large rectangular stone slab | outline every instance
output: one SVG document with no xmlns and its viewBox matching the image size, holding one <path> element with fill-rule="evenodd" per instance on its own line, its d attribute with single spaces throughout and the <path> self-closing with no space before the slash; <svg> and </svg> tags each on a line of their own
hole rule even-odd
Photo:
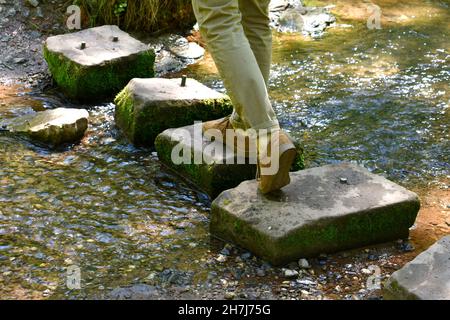
<svg viewBox="0 0 450 320">
<path fill-rule="evenodd" d="M 256 168 L 255 161 L 243 158 L 238 158 L 233 151 L 219 142 L 211 142 L 203 137 L 201 134 L 201 126 L 196 129 L 200 134 L 194 134 L 195 125 L 174 129 L 167 129 L 156 138 L 155 145 L 160 161 L 194 184 L 213 198 L 217 197 L 222 191 L 238 186 L 242 181 L 255 179 L 256 175 Z M 172 156 L 173 149 L 178 146 L 179 150 L 186 149 L 191 163 L 184 163 L 178 164 L 174 163 Z M 299 154 L 292 169 L 293 171 L 300 170 L 304 168 L 302 147 L 298 146 Z M 215 154 L 207 151 L 210 150 L 222 150 L 221 154 Z M 205 160 L 198 164 L 194 161 L 196 158 Z"/>
<path fill-rule="evenodd" d="M 224 192 L 212 203 L 210 229 L 213 235 L 224 240 L 233 242 L 277 265 L 289 262 L 299 258 L 316 256 L 322 253 L 329 253 L 408 237 L 410 227 L 414 224 L 420 205 L 417 195 L 382 177 L 370 173 L 362 167 L 345 163 L 337 165 L 332 165 L 291 173 L 292 183 L 281 191 L 267 196 L 262 195 L 257 189 L 257 181 L 245 181 L 236 188 Z"/>
<path fill-rule="evenodd" d="M 115 119 L 117 124 L 134 145 L 153 146 L 156 136 L 167 129 L 193 125 L 195 121 L 207 121 L 221 118 L 231 114 L 233 108 L 229 97 L 210 88 L 193 79 L 187 79 L 186 86 L 181 86 L 181 79 L 172 79 L 154 78 L 150 79 L 133 79 L 115 99 L 116 107 Z"/>
<path fill-rule="evenodd" d="M 112 25 L 106 25 L 99 27 L 87 29 L 79 32 L 49 37 L 46 41 L 44 47 L 44 55 L 54 80 L 68 97 L 84 101 L 95 100 L 117 94 L 132 78 L 141 77 L 154 77 L 154 68 L 155 54 L 147 45 L 133 38 L 127 33 Z M 85 49 L 82 48 L 82 43 L 85 43 Z"/>
<path fill-rule="evenodd" d="M 394 273 L 387 282 L 384 288 L 384 298 L 390 300 L 450 300 L 450 235 L 443 238 L 418 256 L 412 261 L 408 263 L 401 269 Z"/>
</svg>

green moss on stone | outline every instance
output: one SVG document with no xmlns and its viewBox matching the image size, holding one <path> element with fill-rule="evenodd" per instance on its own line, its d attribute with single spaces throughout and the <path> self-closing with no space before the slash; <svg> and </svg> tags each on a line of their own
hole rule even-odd
<svg viewBox="0 0 450 320">
<path fill-rule="evenodd" d="M 207 99 L 195 101 L 193 103 L 186 101 L 176 101 L 164 103 L 158 102 L 153 102 L 143 105 L 140 101 L 136 101 L 130 92 L 121 92 L 116 99 L 116 104 L 117 108 L 116 115 L 116 122 L 133 144 L 140 146 L 153 146 L 156 138 L 163 131 L 170 128 L 176 128 L 194 124 L 195 121 L 207 121 L 221 118 L 230 114 L 233 109 L 231 102 L 228 98 L 218 99 Z M 123 90 L 128 91 L 128 87 Z"/>
<path fill-rule="evenodd" d="M 407 237 L 409 232 L 409 227 L 413 225 L 420 206 L 419 202 L 411 202 L 393 206 L 389 211 L 385 208 L 378 210 L 373 210 L 368 214 L 360 214 L 349 216 L 345 219 L 335 220 L 331 223 L 325 220 L 301 228 L 281 238 L 274 238 L 253 228 L 251 224 L 238 218 L 224 209 L 224 203 L 220 204 L 213 203 L 211 221 L 211 233 L 219 237 L 225 238 L 243 246 L 274 264 L 278 265 L 290 262 L 300 257 L 307 257 L 316 256 L 324 252 L 328 253 L 381 242 L 385 242 Z"/>
<path fill-rule="evenodd" d="M 254 179 L 256 172 L 256 166 L 252 165 L 201 164 L 189 164 L 173 165 L 171 158 L 172 150 L 175 145 L 175 143 L 171 141 L 165 136 L 159 135 L 155 141 L 155 147 L 161 162 L 162 162 L 174 170 L 177 174 L 182 176 L 212 197 L 213 198 L 217 197 L 221 192 L 238 186 L 242 181 Z"/>
<path fill-rule="evenodd" d="M 134 107 L 132 98 L 132 94 L 126 86 L 116 97 L 114 101 L 116 105 L 115 112 L 115 117 L 116 123 L 123 131 L 127 136 L 133 136 L 135 131 L 134 112 Z"/>
<path fill-rule="evenodd" d="M 63 54 L 52 52 L 44 45 L 44 56 L 53 77 L 56 83 L 68 97 L 82 101 L 95 100 L 108 97 L 117 93 L 133 78 L 146 78 L 154 76 L 154 69 L 155 55 L 153 51 L 149 50 L 126 58 L 118 62 L 107 63 L 102 65 L 92 66 L 82 66 L 66 58 Z"/>
</svg>

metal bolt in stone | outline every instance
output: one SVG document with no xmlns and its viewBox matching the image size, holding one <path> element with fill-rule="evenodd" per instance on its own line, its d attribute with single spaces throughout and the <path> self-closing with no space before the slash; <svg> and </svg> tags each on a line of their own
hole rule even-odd
<svg viewBox="0 0 450 320">
<path fill-rule="evenodd" d="M 187 80 L 187 76 L 185 75 L 182 76 L 181 86 L 184 87 L 186 86 Z"/>
<path fill-rule="evenodd" d="M 82 51 L 83 50 L 86 48 L 86 42 L 82 42 L 80 47 Z"/>
<path fill-rule="evenodd" d="M 344 177 L 342 177 L 341 179 L 340 177 L 340 182 L 343 184 L 348 184 L 348 179 Z"/>
<path fill-rule="evenodd" d="M 118 42 L 119 41 L 119 37 L 118 36 L 114 36 L 113 38 L 113 42 Z"/>
</svg>

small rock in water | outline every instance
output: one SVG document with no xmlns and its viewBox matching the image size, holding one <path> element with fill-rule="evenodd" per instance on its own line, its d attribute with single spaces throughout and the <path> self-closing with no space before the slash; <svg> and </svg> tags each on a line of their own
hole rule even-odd
<svg viewBox="0 0 450 320">
<path fill-rule="evenodd" d="M 22 58 L 16 58 L 12 61 L 16 64 L 24 64 L 27 60 L 28 59 Z"/>
<path fill-rule="evenodd" d="M 315 285 L 317 284 L 313 281 L 306 279 L 302 280 L 297 280 L 297 284 L 298 283 L 302 285 L 309 286 Z"/>
<path fill-rule="evenodd" d="M 302 269 L 309 269 L 311 267 L 308 261 L 309 260 L 304 259 L 300 259 L 298 262 L 299 267 Z"/>
<path fill-rule="evenodd" d="M 222 254 L 218 254 L 220 255 L 216 258 L 216 262 L 217 261 L 222 263 L 227 261 L 227 256 L 226 256 Z"/>
<path fill-rule="evenodd" d="M 371 273 L 373 272 L 368 269 L 365 268 L 361 269 L 361 272 L 364 274 L 368 274 L 366 275 L 373 274 Z"/>
<path fill-rule="evenodd" d="M 36 7 L 40 6 L 39 5 L 39 1 L 37 0 L 28 0 L 28 2 L 31 6 Z"/>
<path fill-rule="evenodd" d="M 243 260 L 247 260 L 250 259 L 252 255 L 250 254 L 252 253 L 245 253 L 241 255 L 241 259 Z"/>
<path fill-rule="evenodd" d="M 265 277 L 266 274 L 264 270 L 262 269 L 257 269 L 257 273 L 256 271 L 258 277 Z"/>
<path fill-rule="evenodd" d="M 225 293 L 225 299 L 228 300 L 234 300 L 236 296 L 237 295 L 233 292 L 229 292 Z"/>
<path fill-rule="evenodd" d="M 298 276 L 299 275 L 298 271 L 289 269 L 285 269 L 283 272 L 284 277 L 289 278 L 294 278 Z"/>
<path fill-rule="evenodd" d="M 12 132 L 26 134 L 35 140 L 57 146 L 66 143 L 72 143 L 80 140 L 83 136 L 88 127 L 88 123 L 89 113 L 83 109 L 76 109 L 58 108 L 23 116 L 12 120 L 7 125 L 7 129 Z"/>
<path fill-rule="evenodd" d="M 229 256 L 230 254 L 230 252 L 228 248 L 226 247 L 225 247 L 221 250 L 221 254 L 225 256 Z"/>
<path fill-rule="evenodd" d="M 178 57 L 184 59 L 198 59 L 204 56 L 205 50 L 205 49 L 195 43 L 186 41 L 186 43 L 177 47 L 173 47 L 169 50 Z"/>
<path fill-rule="evenodd" d="M 376 260 L 379 258 L 377 256 L 373 254 L 369 254 L 368 257 L 368 259 L 374 261 L 372 260 Z"/>
</svg>

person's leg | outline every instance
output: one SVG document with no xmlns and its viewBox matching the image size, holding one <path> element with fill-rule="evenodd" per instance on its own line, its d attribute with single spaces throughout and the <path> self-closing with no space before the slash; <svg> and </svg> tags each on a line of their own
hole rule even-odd
<svg viewBox="0 0 450 320">
<path fill-rule="evenodd" d="M 259 66 L 259 67 L 268 88 L 272 57 L 272 31 L 270 25 L 269 8 L 270 0 L 239 0 L 239 6 L 242 17 L 242 23 L 246 37 L 249 41 L 251 47 Z"/>
<path fill-rule="evenodd" d="M 214 60 L 237 113 L 247 129 L 253 129 L 257 137 L 257 150 L 258 166 L 260 174 L 259 188 L 264 194 L 285 187 L 290 182 L 289 170 L 296 153 L 294 145 L 280 129 L 279 124 L 269 99 L 266 83 L 270 68 L 270 57 L 263 57 L 263 51 L 267 52 L 267 30 L 261 26 L 266 22 L 264 15 L 253 13 L 251 7 L 240 4 L 245 13 L 241 13 L 239 6 L 239 1 L 258 1 L 256 0 L 192 0 L 194 10 L 199 26 L 200 31 Z M 231 126 L 229 120 L 211 121 L 205 128 L 226 130 Z M 245 33 L 243 24 L 252 41 L 251 45 Z M 260 48 L 262 38 L 266 44 Z M 263 131 L 269 132 L 269 135 L 261 135 Z M 238 124 L 232 124 L 235 130 Z M 255 50 L 256 54 L 252 50 L 252 44 Z M 260 29 L 266 31 L 261 34 Z M 230 142 L 235 143 L 233 138 Z M 257 54 L 260 60 L 256 59 Z"/>
<path fill-rule="evenodd" d="M 272 58 L 272 31 L 270 27 L 269 6 L 271 0 L 239 0 L 239 7 L 242 17 L 242 23 L 244 30 L 244 32 L 249 42 L 258 64 L 267 88 L 268 88 Z M 233 126 L 245 129 L 245 122 L 240 117 L 238 113 L 234 110 L 232 117 Z"/>
<path fill-rule="evenodd" d="M 243 16 L 239 7 L 239 0 L 192 0 L 194 10 L 199 26 L 200 31 L 214 60 L 237 113 L 247 127 L 254 129 L 279 129 L 279 124 L 269 99 L 266 82 L 250 43 L 245 33 L 243 23 L 247 30 L 255 19 L 253 14 L 246 12 L 247 22 L 242 21 Z M 255 45 L 258 32 L 256 28 L 250 37 Z M 245 2 L 254 0 L 241 0 Z M 245 6 L 246 10 L 251 10 Z"/>
</svg>

